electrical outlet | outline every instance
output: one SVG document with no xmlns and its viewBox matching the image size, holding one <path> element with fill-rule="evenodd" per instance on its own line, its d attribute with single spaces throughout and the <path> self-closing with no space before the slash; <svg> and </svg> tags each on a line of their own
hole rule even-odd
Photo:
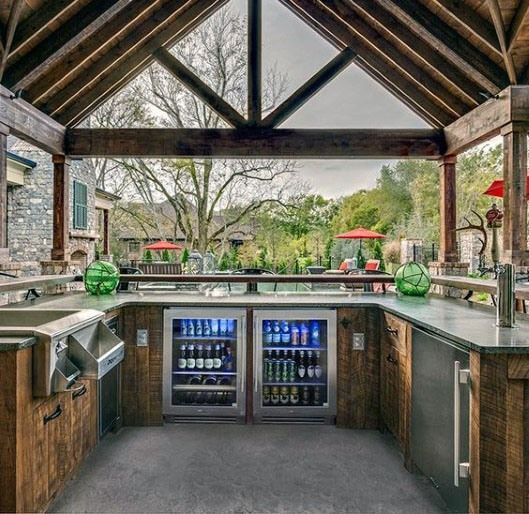
<svg viewBox="0 0 529 514">
<path fill-rule="evenodd" d="M 136 346 L 141 347 L 147 347 L 148 345 L 148 330 L 144 329 L 138 329 L 137 332 Z"/>
<path fill-rule="evenodd" d="M 358 350 L 363 351 L 365 348 L 365 334 L 363 333 L 353 333 L 352 338 L 352 349 L 354 350 Z"/>
</svg>

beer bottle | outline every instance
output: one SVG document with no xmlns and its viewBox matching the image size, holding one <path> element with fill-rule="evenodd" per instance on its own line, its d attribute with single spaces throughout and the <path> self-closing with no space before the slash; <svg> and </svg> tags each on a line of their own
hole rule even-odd
<svg viewBox="0 0 529 514">
<path fill-rule="evenodd" d="M 203 322 L 203 326 L 202 330 L 203 336 L 208 337 L 211 335 L 211 331 L 210 322 L 208 319 L 204 319 Z"/>
<path fill-rule="evenodd" d="M 228 343 L 225 348 L 225 353 L 223 361 L 223 366 L 225 371 L 229 372 L 233 370 L 233 356 L 231 352 L 231 347 Z"/>
<path fill-rule="evenodd" d="M 187 324 L 187 335 L 191 337 L 195 336 L 195 327 L 194 322 L 192 319 L 188 319 Z"/>
<path fill-rule="evenodd" d="M 272 326 L 269 320 L 265 320 L 263 323 L 263 344 L 271 344 L 272 342 Z"/>
<path fill-rule="evenodd" d="M 220 369 L 222 365 L 221 354 L 220 344 L 216 344 L 215 347 L 213 357 L 213 369 L 218 370 Z"/>
<path fill-rule="evenodd" d="M 283 359 L 281 362 L 281 381 L 286 383 L 289 379 L 289 363 L 288 361 Z"/>
<path fill-rule="evenodd" d="M 313 352 L 309 350 L 307 360 L 308 364 L 307 369 L 307 376 L 309 379 L 313 379 L 315 372 L 314 364 L 313 363 Z"/>
<path fill-rule="evenodd" d="M 290 344 L 291 340 L 290 328 L 288 323 L 286 320 L 282 320 L 284 321 L 281 321 L 281 332 L 280 339 L 282 344 Z"/>
<path fill-rule="evenodd" d="M 306 369 L 304 361 L 304 351 L 300 351 L 299 354 L 300 354 L 299 359 L 300 361 L 297 369 L 299 378 L 302 380 L 305 378 L 306 370 Z"/>
<path fill-rule="evenodd" d="M 194 346 L 193 344 L 189 344 L 187 350 L 187 368 L 191 370 L 195 369 L 196 365 L 195 354 Z"/>
<path fill-rule="evenodd" d="M 281 341 L 281 330 L 279 322 L 280 321 L 274 320 L 272 324 L 272 342 L 275 344 L 279 344 Z"/>
<path fill-rule="evenodd" d="M 210 344 L 207 344 L 206 347 L 204 365 L 205 369 L 209 371 L 213 369 L 212 347 Z"/>
<path fill-rule="evenodd" d="M 302 391 L 301 404 L 304 406 L 309 406 L 310 404 L 310 391 L 308 386 L 304 386 Z"/>
<path fill-rule="evenodd" d="M 293 407 L 294 406 L 299 404 L 299 388 L 296 386 L 291 386 L 290 389 L 290 403 Z"/>
<path fill-rule="evenodd" d="M 203 328 L 202 321 L 201 319 L 197 319 L 195 323 L 195 334 L 196 336 L 201 337 L 203 332 L 202 329 Z"/>
<path fill-rule="evenodd" d="M 187 321 L 186 319 L 182 319 L 180 322 L 180 335 L 182 336 L 186 336 L 188 335 L 187 330 Z"/>
<path fill-rule="evenodd" d="M 197 344 L 196 351 L 196 357 L 195 364 L 197 369 L 200 370 L 204 368 L 204 354 L 203 345 L 201 344 Z"/>
<path fill-rule="evenodd" d="M 320 352 L 316 350 L 314 360 L 314 371 L 315 377 L 319 379 L 320 378 L 322 377 L 323 372 L 322 368 L 320 364 Z"/>
<path fill-rule="evenodd" d="M 285 386 L 280 388 L 280 404 L 283 405 L 288 405 L 290 400 L 289 389 L 289 388 Z"/>
<path fill-rule="evenodd" d="M 278 405 L 279 403 L 280 398 L 279 397 L 279 387 L 275 386 L 271 388 L 271 404 L 274 405 Z"/>
<path fill-rule="evenodd" d="M 217 319 L 211 319 L 211 335 L 215 337 L 218 335 L 219 331 L 219 320 Z"/>
<path fill-rule="evenodd" d="M 303 321 L 300 326 L 300 342 L 301 346 L 308 346 L 309 342 L 309 329 Z"/>
<path fill-rule="evenodd" d="M 300 335 L 299 328 L 296 323 L 297 322 L 292 322 L 290 326 L 290 335 L 291 345 L 294 346 L 298 346 L 300 342 Z"/>
<path fill-rule="evenodd" d="M 315 386 L 314 389 L 313 404 L 316 406 L 321 406 L 322 404 L 322 400 L 321 389 L 319 386 Z"/>
<path fill-rule="evenodd" d="M 265 406 L 270 405 L 271 401 L 271 394 L 270 387 L 268 386 L 264 386 L 263 389 L 263 405 Z"/>
<path fill-rule="evenodd" d="M 186 344 L 181 344 L 180 347 L 178 357 L 177 365 L 179 370 L 185 370 L 187 366 L 187 356 L 186 354 L 187 348 Z"/>
</svg>

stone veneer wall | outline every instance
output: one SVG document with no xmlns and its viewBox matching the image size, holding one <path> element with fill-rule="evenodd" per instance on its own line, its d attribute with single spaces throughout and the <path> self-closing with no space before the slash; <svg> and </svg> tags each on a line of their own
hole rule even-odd
<svg viewBox="0 0 529 514">
<path fill-rule="evenodd" d="M 429 271 L 432 277 L 437 276 L 447 276 L 445 275 L 466 277 L 468 274 L 469 263 L 453 262 L 431 262 L 429 265 Z M 432 284 L 430 292 L 444 296 L 455 298 L 462 298 L 466 293 L 466 291 L 456 288 L 441 286 Z"/>
<path fill-rule="evenodd" d="M 15 153 L 37 163 L 37 167 L 25 173 L 25 186 L 8 187 L 8 243 L 11 261 L 17 263 L 20 268 L 19 275 L 41 275 L 41 262 L 50 259 L 52 246 L 53 220 L 53 165 L 50 155 L 23 143 L 16 143 L 9 149 Z M 97 224 L 95 208 L 95 177 L 83 161 L 72 161 L 70 172 L 71 177 L 70 188 L 70 202 L 73 202 L 73 180 L 77 179 L 87 184 L 88 188 L 88 228 L 86 232 L 93 233 L 97 232 Z M 87 253 L 87 262 L 92 262 L 95 254 L 95 243 L 94 239 L 70 238 L 70 252 L 81 249 Z M 73 230 L 73 211 L 70 220 L 70 229 Z"/>
</svg>

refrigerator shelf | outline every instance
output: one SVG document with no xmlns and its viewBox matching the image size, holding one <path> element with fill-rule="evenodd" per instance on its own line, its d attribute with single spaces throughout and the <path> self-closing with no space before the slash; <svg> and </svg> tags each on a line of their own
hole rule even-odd
<svg viewBox="0 0 529 514">
<path fill-rule="evenodd" d="M 325 386 L 328 384 L 325 382 L 270 382 L 264 381 L 263 384 L 265 386 L 277 386 L 281 387 L 294 386 Z"/>
<path fill-rule="evenodd" d="M 272 346 L 264 345 L 262 348 L 263 351 L 268 350 L 283 350 L 304 351 L 327 351 L 326 347 L 303 346 Z"/>
<path fill-rule="evenodd" d="M 172 387 L 173 391 L 217 391 L 222 392 L 224 391 L 229 392 L 236 391 L 236 386 L 220 385 L 213 385 L 215 384 L 208 385 L 204 385 L 200 384 L 194 385 L 183 384 L 181 385 L 173 385 Z"/>
<path fill-rule="evenodd" d="M 212 341 L 210 342 L 217 341 L 237 341 L 237 337 L 231 336 L 173 336 L 173 341 Z"/>
<path fill-rule="evenodd" d="M 172 374 L 175 375 L 209 375 L 230 376 L 236 376 L 238 372 L 211 371 L 207 371 L 198 370 L 194 371 L 173 371 Z"/>
</svg>

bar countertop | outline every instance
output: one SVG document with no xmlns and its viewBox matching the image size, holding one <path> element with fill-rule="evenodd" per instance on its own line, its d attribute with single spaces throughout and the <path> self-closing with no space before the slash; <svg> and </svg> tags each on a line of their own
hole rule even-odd
<svg viewBox="0 0 529 514">
<path fill-rule="evenodd" d="M 350 293 L 310 294 L 281 293 L 273 294 L 233 294 L 229 296 L 210 296 L 162 291 L 152 292 L 124 292 L 107 296 L 91 296 L 84 293 L 71 293 L 59 296 L 41 298 L 30 305 L 19 305 L 14 308 L 41 309 L 94 309 L 106 312 L 125 306 L 151 305 L 201 307 L 242 307 L 269 308 L 302 307 L 329 308 L 354 306 L 378 308 L 401 317 L 418 327 L 460 344 L 466 348 L 485 353 L 529 353 L 529 316 L 519 315 L 517 328 L 511 329 L 499 328 L 495 326 L 495 310 L 490 307 L 469 303 L 465 301 L 432 296 L 425 298 L 403 297 L 390 293 L 383 295 Z M 19 347 L 27 347 L 33 343 L 26 338 L 2 337 L 0 341 L 0 351 L 12 350 L 16 344 L 15 339 L 20 339 Z"/>
</svg>

